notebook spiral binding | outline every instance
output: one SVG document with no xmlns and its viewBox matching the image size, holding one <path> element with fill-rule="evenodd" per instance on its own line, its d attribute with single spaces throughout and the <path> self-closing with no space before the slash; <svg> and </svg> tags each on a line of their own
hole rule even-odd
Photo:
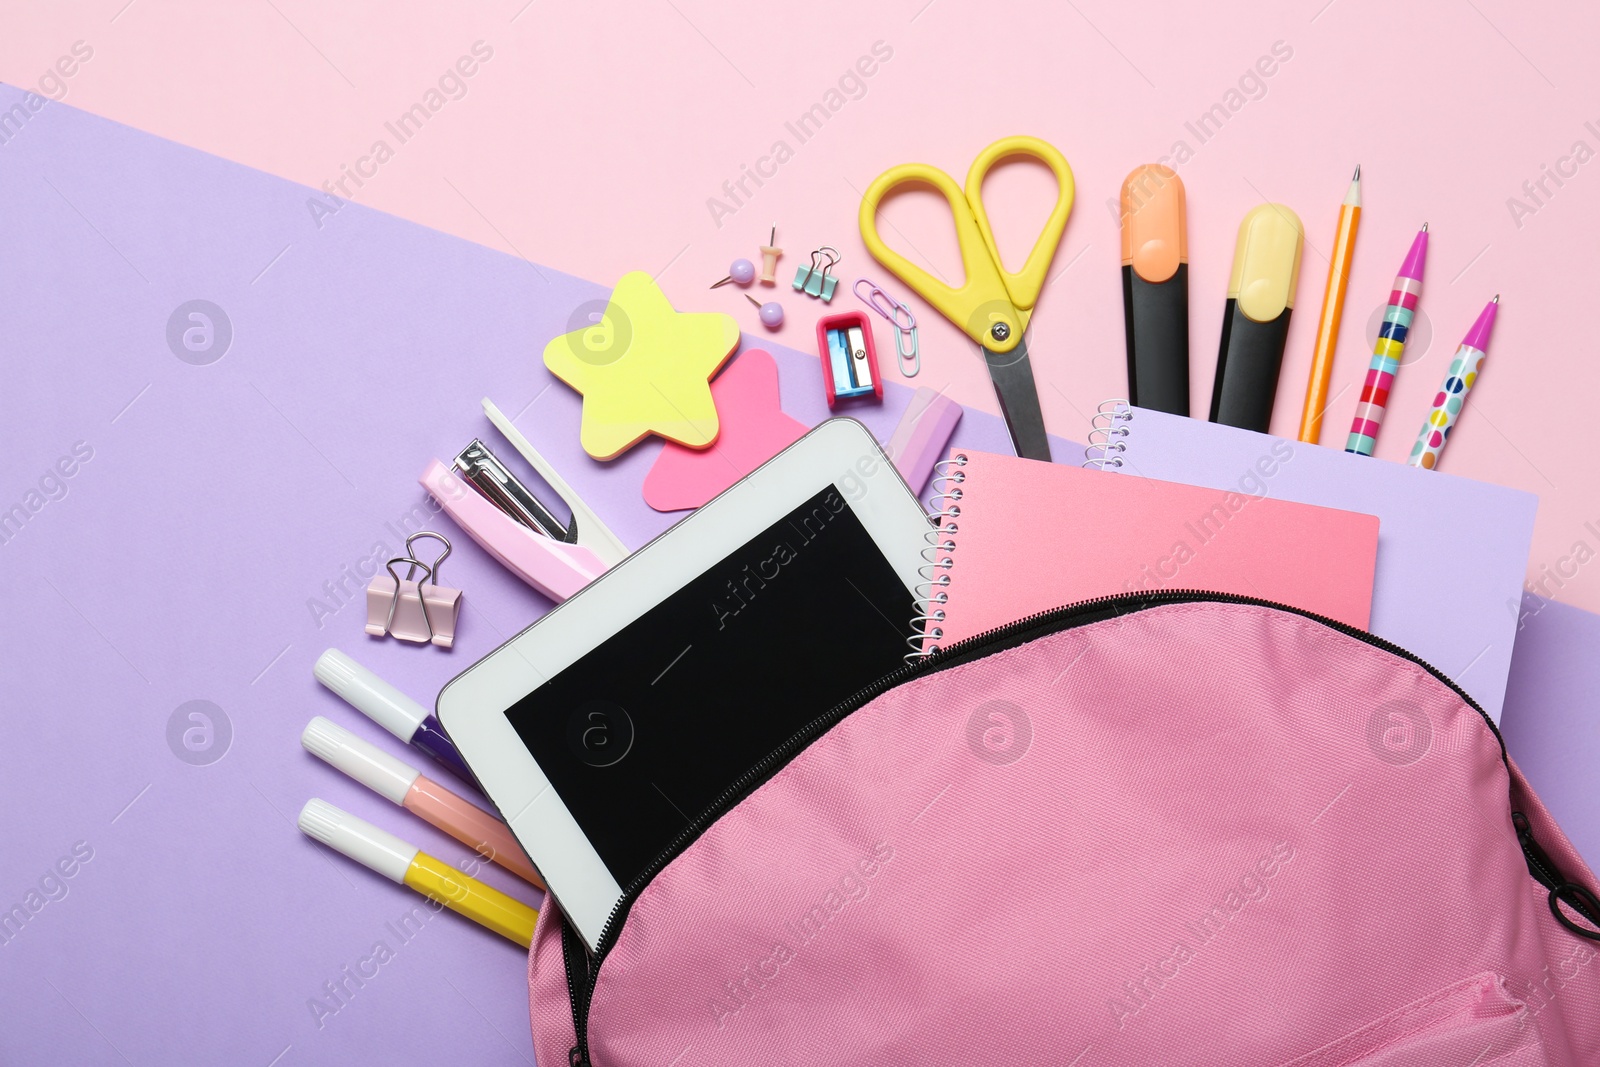
<svg viewBox="0 0 1600 1067">
<path fill-rule="evenodd" d="M 904 657 L 908 664 L 938 651 L 937 641 L 944 635 L 939 624 L 945 617 L 944 605 L 948 600 L 949 571 L 953 562 L 951 555 L 956 546 L 955 537 L 959 532 L 957 520 L 961 514 L 962 484 L 967 477 L 963 468 L 969 460 L 965 453 L 957 453 L 952 458 L 934 464 L 932 481 L 934 510 L 929 516 L 938 523 L 923 535 L 928 545 L 920 551 L 925 563 L 917 569 L 924 580 L 913 587 L 916 614 L 912 620 L 913 630 L 906 641 L 911 651 Z"/>
<path fill-rule="evenodd" d="M 1102 402 L 1092 420 L 1092 426 L 1085 449 L 1083 467 L 1104 469 L 1121 467 L 1123 463 L 1122 453 L 1126 450 L 1126 439 L 1134 412 L 1126 400 L 1115 399 Z"/>
</svg>

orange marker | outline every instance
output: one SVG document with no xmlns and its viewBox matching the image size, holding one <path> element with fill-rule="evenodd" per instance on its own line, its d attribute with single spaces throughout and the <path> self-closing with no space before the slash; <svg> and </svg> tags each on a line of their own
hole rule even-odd
<svg viewBox="0 0 1600 1067">
<path fill-rule="evenodd" d="M 1298 438 L 1301 442 L 1319 443 L 1323 415 L 1328 402 L 1327 395 L 1349 277 L 1350 266 L 1361 212 L 1360 169 L 1358 164 L 1340 210 L 1311 366 Z"/>
<path fill-rule="evenodd" d="M 1185 416 L 1189 415 L 1189 340 L 1185 190 L 1174 170 L 1154 163 L 1135 167 L 1123 184 L 1121 194 L 1123 283 L 1129 402 L 1142 407 Z"/>
</svg>

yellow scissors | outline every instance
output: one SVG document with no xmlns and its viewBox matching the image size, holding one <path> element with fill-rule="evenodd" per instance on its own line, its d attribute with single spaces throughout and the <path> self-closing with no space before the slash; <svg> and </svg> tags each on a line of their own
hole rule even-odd
<svg viewBox="0 0 1600 1067">
<path fill-rule="evenodd" d="M 1049 462 L 1051 456 L 1024 334 L 1075 198 L 1072 168 L 1059 150 L 1045 141 L 1024 135 L 997 140 L 978 155 L 968 172 L 965 191 L 945 172 L 929 164 L 913 163 L 893 167 L 871 182 L 861 202 L 859 224 L 863 240 L 874 257 L 981 347 L 1017 455 Z M 900 186 L 912 184 L 931 185 L 945 196 L 951 208 L 965 275 L 961 288 L 951 288 L 890 248 L 877 233 L 876 212 L 883 197 Z M 996 163 L 1020 157 L 1036 159 L 1052 169 L 1058 183 L 1058 199 L 1020 272 L 1010 273 L 1004 268 L 982 200 L 982 183 Z"/>
</svg>

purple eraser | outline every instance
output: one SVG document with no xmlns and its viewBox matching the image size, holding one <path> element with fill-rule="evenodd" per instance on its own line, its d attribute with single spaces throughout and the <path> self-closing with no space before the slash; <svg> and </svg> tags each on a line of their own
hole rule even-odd
<svg viewBox="0 0 1600 1067">
<path fill-rule="evenodd" d="M 949 397 L 928 387 L 921 387 L 915 391 L 886 448 L 898 471 L 914 492 L 920 495 L 931 475 L 934 465 L 942 455 L 963 413 L 963 407 Z"/>
</svg>

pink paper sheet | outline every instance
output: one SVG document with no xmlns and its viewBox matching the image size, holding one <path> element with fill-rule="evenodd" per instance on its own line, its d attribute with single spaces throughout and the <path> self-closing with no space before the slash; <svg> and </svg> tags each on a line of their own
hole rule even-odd
<svg viewBox="0 0 1600 1067">
<path fill-rule="evenodd" d="M 952 559 L 942 646 L 1035 613 L 1095 597 L 1156 589 L 1198 589 L 1259 597 L 1311 611 L 1365 629 L 1369 619 L 1379 522 L 1374 516 L 1146 479 L 1129 479 L 1105 472 L 956 449 L 951 456 L 966 455 Z"/>
</svg>

